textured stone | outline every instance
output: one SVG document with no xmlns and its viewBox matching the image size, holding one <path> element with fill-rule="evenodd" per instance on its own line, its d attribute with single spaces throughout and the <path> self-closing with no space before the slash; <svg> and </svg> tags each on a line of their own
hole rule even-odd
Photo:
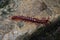
<svg viewBox="0 0 60 40">
<path fill-rule="evenodd" d="M 36 29 L 42 27 L 42 25 L 30 22 L 25 21 L 21 20 L 23 21 L 19 20 L 21 21 L 15 21 L 11 20 L 11 17 L 15 15 L 19 16 L 23 16 L 21 15 L 28 17 L 28 16 L 34 18 L 41 19 L 42 17 L 46 17 L 46 18 L 50 17 L 49 21 L 51 21 L 51 22 L 55 20 L 56 20 L 57 17 L 60 16 L 60 0 L 10 0 L 8 5 L 6 5 L 4 4 L 5 2 L 5 0 L 4 1 L 3 5 L 1 6 L 5 5 L 5 6 L 0 9 L 0 20 L 1 18 L 0 23 L 1 21 L 0 26 L 0 30 L 1 32 L 0 33 L 3 33 L 4 35 L 2 40 L 9 40 L 7 39 L 11 40 L 15 40 L 20 34 L 21 36 L 25 35 L 25 33 L 29 34 L 30 36 L 34 31 L 38 30 Z M 0 1 L 0 5 L 1 5 L 3 1 Z M 39 26 L 39 27 L 38 28 L 38 26 Z M 22 28 L 19 28 L 20 27 Z M 22 38 L 22 40 L 23 40 L 23 39 Z"/>
</svg>

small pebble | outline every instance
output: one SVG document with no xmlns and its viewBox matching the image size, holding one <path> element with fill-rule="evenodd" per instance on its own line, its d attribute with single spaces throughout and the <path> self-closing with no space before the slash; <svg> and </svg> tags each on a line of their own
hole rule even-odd
<svg viewBox="0 0 60 40">
<path fill-rule="evenodd" d="M 24 26 L 24 23 L 22 22 L 18 22 L 17 24 L 19 27 L 20 28 Z"/>
</svg>

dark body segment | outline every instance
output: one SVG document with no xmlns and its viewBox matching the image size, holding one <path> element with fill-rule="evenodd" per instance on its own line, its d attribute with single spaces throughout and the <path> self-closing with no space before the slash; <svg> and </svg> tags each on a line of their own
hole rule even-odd
<svg viewBox="0 0 60 40">
<path fill-rule="evenodd" d="M 36 18 L 27 17 L 23 16 L 14 16 L 13 15 L 12 20 L 22 20 L 29 21 L 35 23 L 39 23 L 43 24 L 48 23 L 48 19 L 42 19 L 40 20 Z"/>
</svg>

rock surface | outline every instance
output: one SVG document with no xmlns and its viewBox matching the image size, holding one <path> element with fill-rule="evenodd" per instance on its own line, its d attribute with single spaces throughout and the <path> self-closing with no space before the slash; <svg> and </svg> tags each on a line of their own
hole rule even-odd
<svg viewBox="0 0 60 40">
<path fill-rule="evenodd" d="M 3 40 L 19 40 L 20 37 L 20 40 L 25 40 L 23 38 L 27 35 L 31 35 L 33 33 L 38 29 L 42 27 L 44 27 L 44 25 L 42 24 L 38 24 L 30 22 L 23 21 L 19 20 L 21 21 L 15 21 L 11 20 L 11 17 L 15 15 L 19 16 L 23 16 L 35 18 L 41 19 L 43 17 L 49 18 L 47 17 L 51 18 L 48 20 L 52 22 L 57 19 L 58 16 L 60 16 L 60 0 L 10 0 L 8 4 L 5 5 L 4 3 L 6 3 L 6 0 L 1 0 L 0 3 L 1 1 L 0 6 L 3 1 L 3 5 L 2 6 L 4 7 L 0 7 L 0 39 Z"/>
</svg>

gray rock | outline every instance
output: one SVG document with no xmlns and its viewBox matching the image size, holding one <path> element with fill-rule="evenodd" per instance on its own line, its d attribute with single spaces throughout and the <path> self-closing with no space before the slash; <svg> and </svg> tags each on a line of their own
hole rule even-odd
<svg viewBox="0 0 60 40">
<path fill-rule="evenodd" d="M 18 21 L 17 26 L 19 26 L 19 28 L 23 27 L 24 26 L 24 22 L 22 21 L 20 22 L 19 23 Z"/>
</svg>

